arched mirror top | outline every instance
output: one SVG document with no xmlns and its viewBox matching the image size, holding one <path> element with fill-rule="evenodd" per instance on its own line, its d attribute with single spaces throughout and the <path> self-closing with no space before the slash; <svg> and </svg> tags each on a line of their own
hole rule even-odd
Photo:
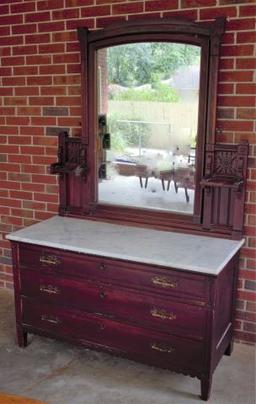
<svg viewBox="0 0 256 404">
<path fill-rule="evenodd" d="M 162 40 L 175 40 L 175 36 L 178 41 L 190 42 L 194 43 L 199 37 L 213 38 L 214 36 L 218 42 L 219 41 L 224 29 L 225 17 L 218 17 L 216 20 L 205 23 L 199 23 L 188 20 L 184 18 L 147 19 L 130 21 L 125 22 L 121 24 L 114 24 L 106 28 L 92 31 L 88 31 L 88 37 L 87 42 L 90 43 L 104 41 L 113 43 L 124 40 L 131 42 L 134 40 L 137 41 L 136 37 L 141 36 L 145 36 L 145 39 L 152 40 L 151 36 L 158 37 Z M 84 28 L 78 28 L 79 37 L 83 42 L 85 30 Z"/>
<path fill-rule="evenodd" d="M 219 42 L 224 29 L 224 18 L 219 18 L 214 21 L 206 24 L 192 22 L 184 19 L 168 19 L 133 21 L 95 31 L 79 28 L 78 32 L 81 48 L 83 87 L 83 126 L 82 141 L 88 148 L 88 210 L 94 215 L 114 215 L 121 220 L 129 216 L 141 223 L 158 222 L 178 220 L 187 223 L 201 223 L 203 198 L 200 184 L 204 171 L 204 157 L 206 140 L 214 140 L 215 128 L 215 109 Z"/>
</svg>

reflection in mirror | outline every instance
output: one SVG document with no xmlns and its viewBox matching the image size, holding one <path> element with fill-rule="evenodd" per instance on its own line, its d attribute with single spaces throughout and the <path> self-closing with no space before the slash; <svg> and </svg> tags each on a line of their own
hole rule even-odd
<svg viewBox="0 0 256 404">
<path fill-rule="evenodd" d="M 197 136 L 200 66 L 200 46 L 186 44 L 159 42 L 147 42 L 121 45 L 101 49 L 97 51 L 98 147 L 98 167 L 99 171 L 98 196 L 99 203 L 108 203 L 116 205 L 170 211 L 193 214 L 196 142 Z"/>
</svg>

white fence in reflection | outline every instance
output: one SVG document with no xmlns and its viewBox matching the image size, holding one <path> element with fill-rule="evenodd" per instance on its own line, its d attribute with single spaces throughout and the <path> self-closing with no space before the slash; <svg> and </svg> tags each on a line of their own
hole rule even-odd
<svg viewBox="0 0 256 404">
<path fill-rule="evenodd" d="M 198 112 L 198 104 L 196 100 L 189 102 L 179 102 L 175 103 L 153 102 L 129 101 L 109 101 L 109 109 L 108 113 L 120 116 L 120 121 L 139 121 L 147 124 L 150 132 L 150 139 L 149 143 L 150 147 L 160 149 L 174 150 L 178 146 L 181 148 L 188 145 L 192 145 L 195 140 L 197 132 Z"/>
</svg>

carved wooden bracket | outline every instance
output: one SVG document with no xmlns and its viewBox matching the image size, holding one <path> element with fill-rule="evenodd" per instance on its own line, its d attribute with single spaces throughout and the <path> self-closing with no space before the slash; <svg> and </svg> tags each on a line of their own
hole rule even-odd
<svg viewBox="0 0 256 404">
<path fill-rule="evenodd" d="M 59 174 L 59 194 L 60 198 L 59 211 L 59 215 L 66 215 L 71 212 L 80 216 L 84 211 L 84 207 L 87 202 L 87 195 L 85 191 L 86 184 L 88 180 L 87 151 L 87 147 L 81 140 L 81 138 L 75 137 L 69 137 L 67 132 L 63 132 L 59 134 L 58 162 L 50 165 L 50 174 Z"/>
<path fill-rule="evenodd" d="M 205 175 L 200 183 L 205 192 L 203 219 L 203 225 L 205 228 L 220 227 L 232 228 L 233 237 L 237 237 L 241 236 L 243 221 L 243 210 L 245 194 L 245 187 L 247 166 L 248 148 L 248 141 L 237 145 L 217 144 L 210 144 L 206 145 Z"/>
<path fill-rule="evenodd" d="M 82 143 L 80 138 L 75 138 L 69 137 L 67 132 L 63 132 L 59 134 L 58 162 L 50 165 L 50 174 L 68 174 L 73 173 L 77 176 L 85 177 L 88 173 L 88 169 L 86 161 L 86 147 Z"/>
</svg>

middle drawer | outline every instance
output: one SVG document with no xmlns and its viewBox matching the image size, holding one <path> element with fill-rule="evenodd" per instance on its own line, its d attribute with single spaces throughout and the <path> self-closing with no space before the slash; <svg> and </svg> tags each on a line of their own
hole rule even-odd
<svg viewBox="0 0 256 404">
<path fill-rule="evenodd" d="M 142 293 L 115 286 L 102 286 L 87 280 L 78 281 L 67 278 L 58 278 L 53 276 L 43 275 L 37 272 L 27 270 L 21 272 L 21 295 L 38 299 L 43 302 L 79 308 L 105 317 L 119 319 L 134 324 L 143 325 L 152 329 L 161 330 L 171 334 L 175 334 L 197 339 L 202 339 L 205 334 L 207 316 L 208 310 L 200 306 L 188 304 L 165 298 L 160 298 L 148 293 Z"/>
</svg>

